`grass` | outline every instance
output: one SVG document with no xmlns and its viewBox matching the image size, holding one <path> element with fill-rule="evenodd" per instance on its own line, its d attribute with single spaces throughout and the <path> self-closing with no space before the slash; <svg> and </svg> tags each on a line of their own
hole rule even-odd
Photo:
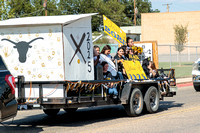
<svg viewBox="0 0 200 133">
<path fill-rule="evenodd" d="M 193 62 L 182 62 L 180 67 L 178 62 L 172 62 L 171 67 L 171 68 L 175 69 L 175 76 L 176 78 L 191 77 L 192 68 Z M 167 69 L 170 68 L 170 63 L 168 62 L 160 62 L 159 64 L 159 68 Z"/>
</svg>

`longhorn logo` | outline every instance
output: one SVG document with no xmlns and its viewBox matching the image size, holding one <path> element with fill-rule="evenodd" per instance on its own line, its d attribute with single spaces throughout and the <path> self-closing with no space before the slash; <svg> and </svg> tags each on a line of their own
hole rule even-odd
<svg viewBox="0 0 200 133">
<path fill-rule="evenodd" d="M 0 41 L 6 41 L 10 42 L 16 46 L 13 46 L 15 49 L 16 47 L 19 55 L 19 61 L 22 63 L 26 62 L 26 55 L 28 51 L 29 48 L 31 48 L 33 47 L 29 45 L 36 40 L 41 39 L 45 39 L 41 37 L 37 37 L 39 38 L 36 38 L 32 40 L 29 42 L 21 41 L 17 43 L 12 41 L 8 39 L 3 39 Z"/>
</svg>

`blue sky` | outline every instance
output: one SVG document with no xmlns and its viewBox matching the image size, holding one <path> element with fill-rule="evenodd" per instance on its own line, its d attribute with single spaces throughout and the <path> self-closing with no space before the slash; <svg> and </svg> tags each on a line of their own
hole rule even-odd
<svg viewBox="0 0 200 133">
<path fill-rule="evenodd" d="M 200 11 L 200 0 L 148 0 L 151 1 L 152 5 L 152 9 L 157 9 L 161 11 L 159 12 L 166 12 L 167 10 L 167 6 L 165 5 L 162 4 L 172 4 L 168 6 L 170 7 L 169 10 L 171 12 L 176 12 L 191 11 Z"/>
</svg>

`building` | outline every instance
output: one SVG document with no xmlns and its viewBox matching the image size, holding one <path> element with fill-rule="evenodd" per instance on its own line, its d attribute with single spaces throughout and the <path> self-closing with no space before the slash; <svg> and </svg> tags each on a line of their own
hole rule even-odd
<svg viewBox="0 0 200 133">
<path fill-rule="evenodd" d="M 131 37 L 134 41 L 140 41 L 141 39 L 141 26 L 122 26 L 124 27 L 120 27 L 126 34 L 127 37 Z"/>
<path fill-rule="evenodd" d="M 188 34 L 187 39 L 188 41 L 186 45 L 186 46 L 190 46 L 190 48 L 184 48 L 186 49 L 181 53 L 190 56 L 190 54 L 192 54 L 200 52 L 200 41 L 200 11 L 190 11 L 188 12 L 176 12 L 156 13 L 142 13 L 141 26 L 141 41 L 157 41 L 157 42 L 159 46 L 159 54 L 169 54 L 170 52 L 170 47 L 168 46 L 163 46 L 166 45 L 174 45 L 174 41 L 175 37 L 174 32 L 174 26 L 177 25 L 181 25 L 186 26 L 187 24 Z M 178 54 L 176 53 L 175 48 L 171 48 L 171 53 L 174 54 Z M 191 47 L 191 46 L 197 46 L 192 48 Z"/>
</svg>

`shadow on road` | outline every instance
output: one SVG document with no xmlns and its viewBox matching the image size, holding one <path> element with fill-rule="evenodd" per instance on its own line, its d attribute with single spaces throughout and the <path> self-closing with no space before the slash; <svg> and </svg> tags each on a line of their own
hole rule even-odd
<svg viewBox="0 0 200 133">
<path fill-rule="evenodd" d="M 50 126 L 60 126 L 73 127 L 77 127 L 89 124 L 105 121 L 114 119 L 118 118 L 127 117 L 126 113 L 122 105 L 118 105 L 116 106 L 109 106 L 90 108 L 80 109 L 76 111 L 76 112 L 72 114 L 72 113 L 69 114 L 64 111 L 60 111 L 58 115 L 56 116 L 51 117 L 44 114 L 35 115 L 31 115 L 22 119 L 14 120 L 12 124 L 9 120 L 9 122 L 5 122 L 3 123 L 7 126 L 1 126 L 0 129 L 1 133 L 2 131 L 11 132 L 24 131 L 39 132 L 44 130 L 42 128 Z"/>
<path fill-rule="evenodd" d="M 182 103 L 175 103 L 175 101 L 161 101 L 160 104 L 158 111 L 159 112 L 161 112 L 169 109 L 170 108 L 182 107 L 184 104 Z"/>
<path fill-rule="evenodd" d="M 35 115 L 31 115 L 27 117 L 13 121 L 13 123 L 9 122 L 4 122 L 5 125 L 7 124 L 8 126 L 1 126 L 0 129 L 1 132 L 18 132 L 25 131 L 38 132 L 43 131 L 44 126 L 45 127 L 58 126 L 73 127 L 77 127 L 94 123 L 96 123 L 111 120 L 119 118 L 128 117 L 122 105 L 119 105 L 115 106 L 109 106 L 90 108 L 80 109 L 76 112 L 72 114 L 67 113 L 64 111 L 60 111 L 58 115 L 56 116 L 50 117 L 44 114 Z M 180 103 L 175 103 L 175 101 L 161 101 L 158 113 L 169 109 L 170 108 L 180 107 L 184 104 Z"/>
</svg>

